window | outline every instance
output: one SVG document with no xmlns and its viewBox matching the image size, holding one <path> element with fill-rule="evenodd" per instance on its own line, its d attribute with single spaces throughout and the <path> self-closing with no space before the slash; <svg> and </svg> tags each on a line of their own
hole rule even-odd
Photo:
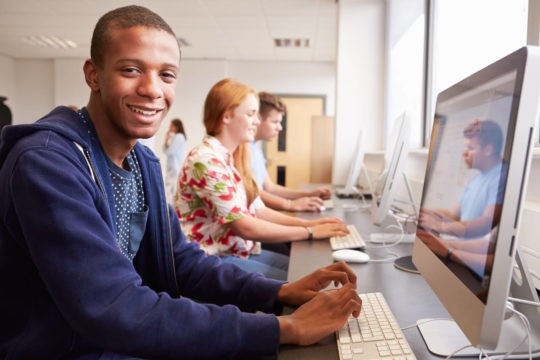
<svg viewBox="0 0 540 360">
<path fill-rule="evenodd" d="M 412 119 L 411 130 L 411 147 L 427 146 L 430 137 L 435 102 L 438 93 L 467 76 L 502 57 L 527 44 L 540 45 L 540 0 L 387 0 L 386 70 L 385 129 L 391 129 L 393 120 L 403 111 L 408 111 Z M 390 136 L 387 130 L 386 139 Z"/>
<path fill-rule="evenodd" d="M 431 40 L 428 46 L 429 59 L 432 63 L 431 72 L 428 77 L 432 91 L 427 94 L 425 143 L 430 135 L 436 97 L 439 92 L 478 70 L 521 47 L 527 44 L 528 0 L 430 0 Z"/>
<path fill-rule="evenodd" d="M 418 147 L 422 145 L 422 131 L 424 115 L 425 71 L 425 56 L 426 0 L 388 0 L 387 4 L 386 67 L 386 89 L 385 110 L 386 146 L 390 135 L 390 130 L 393 126 L 392 121 L 406 110 L 411 118 L 411 139 L 410 143 L 412 147 Z"/>
</svg>

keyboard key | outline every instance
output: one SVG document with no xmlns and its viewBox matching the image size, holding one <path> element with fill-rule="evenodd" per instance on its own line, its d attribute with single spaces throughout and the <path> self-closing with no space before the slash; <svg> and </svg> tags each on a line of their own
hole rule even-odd
<svg viewBox="0 0 540 360">
<path fill-rule="evenodd" d="M 358 318 L 350 317 L 344 327 L 336 332 L 338 349 L 339 355 L 341 360 L 361 360 L 382 359 L 405 360 L 416 360 L 416 359 L 395 318 L 381 293 L 369 293 L 365 294 L 359 294 L 362 299 L 362 312 Z"/>
<path fill-rule="evenodd" d="M 330 242 L 332 250 L 349 249 L 363 249 L 367 246 L 365 242 L 354 225 L 348 225 L 347 227 L 350 233 L 343 237 L 331 237 Z"/>
</svg>

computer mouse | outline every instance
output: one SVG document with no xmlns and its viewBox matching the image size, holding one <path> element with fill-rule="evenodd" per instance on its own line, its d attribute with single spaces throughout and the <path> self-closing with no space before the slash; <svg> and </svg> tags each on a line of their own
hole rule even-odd
<svg viewBox="0 0 540 360">
<path fill-rule="evenodd" d="M 364 263 L 369 262 L 370 256 L 364 252 L 358 250 L 348 249 L 341 249 L 332 252 L 332 257 L 337 261 L 344 261 L 348 263 Z"/>
</svg>

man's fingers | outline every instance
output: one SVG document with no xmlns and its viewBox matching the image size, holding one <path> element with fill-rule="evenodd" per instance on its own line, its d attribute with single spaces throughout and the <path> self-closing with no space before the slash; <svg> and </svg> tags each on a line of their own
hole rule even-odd
<svg viewBox="0 0 540 360">
<path fill-rule="evenodd" d="M 354 287 L 352 287 L 352 284 L 347 284 L 338 290 L 338 295 L 342 304 L 343 312 L 344 310 L 347 315 L 352 314 L 355 318 L 360 314 L 362 303 L 362 301 Z"/>
<path fill-rule="evenodd" d="M 334 271 L 342 272 L 346 274 L 347 276 L 348 282 L 352 283 L 356 287 L 357 276 L 354 272 L 345 262 L 341 261 L 340 261 L 329 266 L 328 269 Z"/>
<path fill-rule="evenodd" d="M 350 284 L 355 288 L 356 286 L 356 275 L 353 273 L 349 273 L 344 271 L 334 270 L 328 270 L 321 274 L 319 278 L 319 282 L 322 288 L 327 287 L 330 282 L 334 282 L 336 288 L 339 284 L 343 285 Z"/>
<path fill-rule="evenodd" d="M 362 306 L 362 300 L 359 298 L 358 300 L 354 299 L 349 300 L 349 301 L 346 306 L 347 312 L 357 319 L 359 315 L 360 315 Z"/>
</svg>

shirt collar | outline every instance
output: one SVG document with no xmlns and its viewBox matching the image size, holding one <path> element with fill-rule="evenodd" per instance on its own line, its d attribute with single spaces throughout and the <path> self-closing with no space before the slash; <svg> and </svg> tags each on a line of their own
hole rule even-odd
<svg viewBox="0 0 540 360">
<path fill-rule="evenodd" d="M 232 163 L 232 159 L 233 157 L 232 155 L 226 147 L 215 137 L 210 135 L 206 135 L 203 141 L 205 143 L 215 152 L 218 156 L 226 161 L 226 163 Z"/>
</svg>

